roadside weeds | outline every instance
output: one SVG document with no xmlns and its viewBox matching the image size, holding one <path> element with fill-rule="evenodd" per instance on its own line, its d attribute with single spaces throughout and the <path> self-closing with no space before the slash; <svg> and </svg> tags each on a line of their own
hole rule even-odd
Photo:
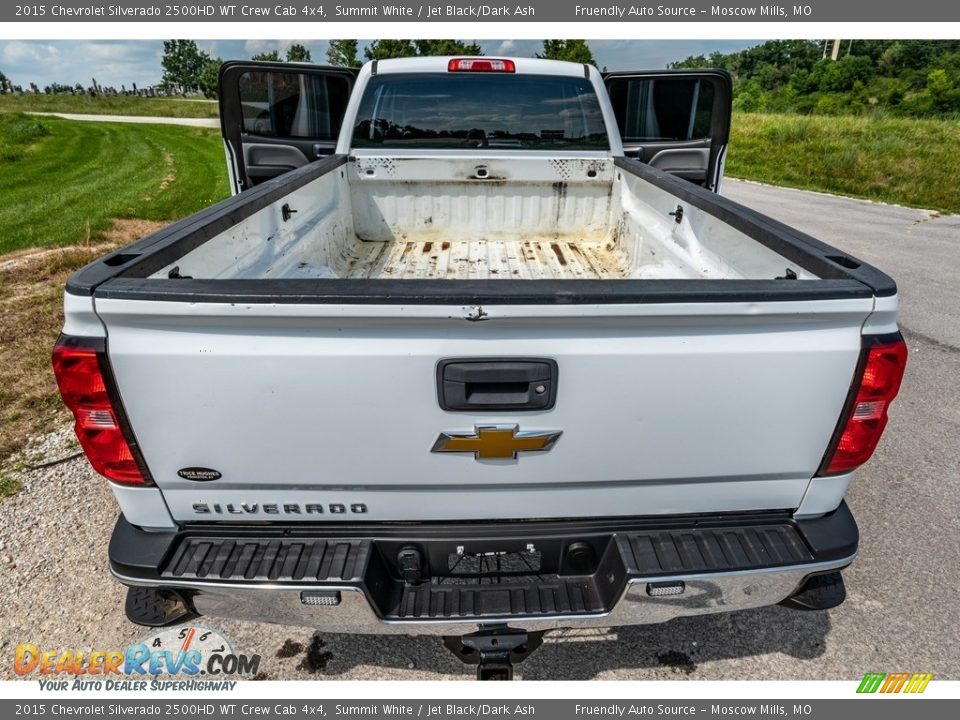
<svg viewBox="0 0 960 720">
<path fill-rule="evenodd" d="M 21 452 L 32 437 L 49 431 L 67 421 L 70 417 L 60 401 L 51 367 L 50 354 L 63 323 L 63 286 L 71 273 L 112 249 L 130 242 L 159 227 L 162 223 L 139 220 L 117 220 L 96 242 L 88 239 L 81 245 L 54 249 L 21 251 L 0 257 L 0 498 L 15 494 L 21 487 L 14 474 L 26 465 L 47 461 L 54 458 L 24 458 Z"/>
</svg>

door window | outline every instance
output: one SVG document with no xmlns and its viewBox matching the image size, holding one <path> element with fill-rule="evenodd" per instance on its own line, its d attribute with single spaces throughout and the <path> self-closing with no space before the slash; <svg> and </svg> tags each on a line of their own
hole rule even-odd
<svg viewBox="0 0 960 720">
<path fill-rule="evenodd" d="M 608 91 L 621 134 L 624 142 L 674 141 L 686 141 L 710 138 L 716 92 L 713 83 L 706 79 L 694 78 L 611 78 L 608 82 Z"/>
<path fill-rule="evenodd" d="M 350 92 L 350 84 L 345 77 L 277 71 L 271 70 L 266 72 L 252 71 L 243 73 L 239 79 L 239 94 L 243 119 L 243 132 L 252 135 L 277 138 L 308 138 L 320 140 L 335 140 L 342 122 Z"/>
</svg>

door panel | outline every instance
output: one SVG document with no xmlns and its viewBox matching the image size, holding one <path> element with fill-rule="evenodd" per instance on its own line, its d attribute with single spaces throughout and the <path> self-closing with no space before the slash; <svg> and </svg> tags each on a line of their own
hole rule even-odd
<svg viewBox="0 0 960 720">
<path fill-rule="evenodd" d="M 262 181 L 307 164 L 310 160 L 299 147 L 288 145 L 257 143 L 243 143 L 243 158 L 247 173 L 254 183 Z"/>
<path fill-rule="evenodd" d="M 703 184 L 702 180 L 706 175 L 709 165 L 710 147 L 695 147 L 693 148 L 669 148 L 658 150 L 654 156 L 649 160 L 649 164 L 658 169 L 675 174 L 686 179 Z"/>
<path fill-rule="evenodd" d="M 351 69 L 299 64 L 259 62 L 229 62 L 220 71 L 220 112 L 222 133 L 226 144 L 235 193 L 333 153 L 356 72 Z"/>
<path fill-rule="evenodd" d="M 604 77 L 622 138 L 625 154 L 712 190 L 718 191 L 722 175 L 723 159 L 729 138 L 732 84 L 729 74 L 722 70 L 630 72 L 607 73 Z"/>
</svg>

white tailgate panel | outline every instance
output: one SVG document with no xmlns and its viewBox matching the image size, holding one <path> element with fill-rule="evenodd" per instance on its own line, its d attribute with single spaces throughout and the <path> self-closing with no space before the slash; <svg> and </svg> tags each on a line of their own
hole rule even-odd
<svg viewBox="0 0 960 720">
<path fill-rule="evenodd" d="M 844 402 L 860 349 L 860 327 L 872 304 L 869 299 L 770 304 L 587 306 L 530 308 L 484 307 L 488 320 L 468 323 L 465 308 L 197 304 L 98 299 L 96 310 L 107 326 L 109 354 L 127 412 L 153 475 L 176 520 L 279 519 L 263 510 L 263 504 L 365 504 L 365 515 L 311 515 L 281 512 L 283 520 L 429 520 L 634 515 L 796 508 L 822 457 Z M 559 365 L 558 401 L 551 411 L 507 413 L 444 412 L 438 405 L 435 373 L 438 358 L 553 357 Z M 430 450 L 440 431 L 466 431 L 490 423 L 517 423 L 522 430 L 560 430 L 564 433 L 551 452 L 522 454 L 517 461 L 477 461 L 469 454 L 432 454 Z M 223 477 L 210 483 L 180 479 L 176 470 L 196 466 L 217 469 Z M 196 503 L 246 505 L 236 516 L 197 515 Z"/>
</svg>

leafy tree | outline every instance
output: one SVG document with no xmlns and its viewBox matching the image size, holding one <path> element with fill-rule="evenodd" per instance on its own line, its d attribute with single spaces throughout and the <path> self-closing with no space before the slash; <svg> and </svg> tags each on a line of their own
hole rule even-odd
<svg viewBox="0 0 960 720">
<path fill-rule="evenodd" d="M 269 52 L 259 53 L 252 56 L 251 60 L 256 61 L 278 62 L 282 60 L 277 49 Z"/>
<path fill-rule="evenodd" d="M 947 73 L 944 69 L 935 69 L 929 73 L 927 83 L 927 91 L 929 94 L 933 105 L 937 110 L 946 111 L 951 109 L 954 85 Z"/>
<path fill-rule="evenodd" d="M 364 54 L 368 60 L 402 57 L 455 55 L 483 55 L 482 48 L 475 42 L 468 43 L 458 40 L 451 39 L 429 40 L 401 40 L 384 39 L 375 41 L 364 48 Z"/>
<path fill-rule="evenodd" d="M 200 76 L 210 59 L 208 54 L 200 50 L 195 41 L 189 40 L 168 40 L 163 43 L 164 51 L 161 63 L 163 70 L 162 87 L 184 93 L 194 91 L 200 87 Z"/>
<path fill-rule="evenodd" d="M 868 57 L 847 55 L 836 61 L 822 60 L 818 63 L 817 68 L 820 72 L 820 89 L 828 91 L 848 91 L 852 90 L 856 82 L 867 83 L 873 76 L 874 72 L 873 65 Z"/>
<path fill-rule="evenodd" d="M 0 72 L 0 94 L 4 94 L 12 92 L 12 83 L 3 72 Z"/>
<path fill-rule="evenodd" d="M 417 55 L 417 50 L 412 40 L 406 39 L 383 39 L 374 41 L 364 48 L 364 55 L 368 60 L 381 59 L 404 57 L 412 57 Z"/>
<path fill-rule="evenodd" d="M 851 55 L 864 56 L 869 57 L 872 63 L 876 66 L 880 61 L 883 54 L 892 43 L 888 40 L 854 40 L 847 45 L 849 49 L 847 54 Z"/>
<path fill-rule="evenodd" d="M 756 80 L 750 80 L 744 84 L 734 100 L 733 104 L 734 110 L 745 112 L 757 112 L 766 110 L 768 101 L 768 97 L 760 85 Z"/>
<path fill-rule="evenodd" d="M 806 69 L 802 69 L 793 73 L 789 81 L 788 85 L 797 95 L 808 95 L 818 90 L 819 86 L 819 79 Z"/>
<path fill-rule="evenodd" d="M 311 54 L 308 48 L 301 44 L 295 43 L 288 48 L 286 52 L 286 62 L 311 62 L 312 60 Z"/>
<path fill-rule="evenodd" d="M 741 52 L 734 63 L 728 68 L 738 74 L 753 74 L 765 66 L 772 66 L 781 70 L 787 75 L 799 68 L 808 68 L 822 57 L 822 52 L 820 43 L 816 41 L 804 40 L 775 40 L 751 47 Z"/>
<path fill-rule="evenodd" d="M 683 60 L 671 62 L 667 64 L 668 69 L 698 69 L 711 67 L 710 63 L 704 55 L 700 54 L 695 56 L 689 56 Z"/>
<path fill-rule="evenodd" d="M 272 62 L 312 62 L 310 50 L 300 43 L 295 43 L 287 49 L 285 56 L 285 60 L 281 56 L 279 51 L 275 49 L 268 52 L 263 52 L 255 54 L 252 58 L 253 61 Z M 217 88 L 216 87 L 219 71 L 210 71 L 210 85 L 204 92 L 210 97 L 216 97 Z"/>
<path fill-rule="evenodd" d="M 476 42 L 466 43 L 462 41 L 449 39 L 443 39 L 439 40 L 415 40 L 414 44 L 418 55 L 423 56 L 436 56 L 459 55 L 472 56 L 483 55 L 482 48 Z"/>
<path fill-rule="evenodd" d="M 952 51 L 944 54 L 940 58 L 938 64 L 954 77 L 960 77 L 960 52 L 956 51 Z"/>
<path fill-rule="evenodd" d="M 895 72 L 906 70 L 921 70 L 930 64 L 940 52 L 937 41 L 923 40 L 904 40 L 892 43 L 881 55 L 881 60 L 889 71 Z"/>
<path fill-rule="evenodd" d="M 596 64 L 593 54 L 585 40 L 543 40 L 543 53 L 537 53 L 536 57 L 557 60 L 561 60 L 592 65 Z"/>
<path fill-rule="evenodd" d="M 205 98 L 216 99 L 218 96 L 219 71 L 223 61 L 220 57 L 209 59 L 200 75 L 199 82 L 199 87 Z"/>
<path fill-rule="evenodd" d="M 349 40 L 343 39 L 341 40 L 330 40 L 326 55 L 328 63 L 335 66 L 355 68 L 359 67 L 363 64 L 357 55 L 358 51 L 358 43 L 356 39 Z"/>
</svg>

